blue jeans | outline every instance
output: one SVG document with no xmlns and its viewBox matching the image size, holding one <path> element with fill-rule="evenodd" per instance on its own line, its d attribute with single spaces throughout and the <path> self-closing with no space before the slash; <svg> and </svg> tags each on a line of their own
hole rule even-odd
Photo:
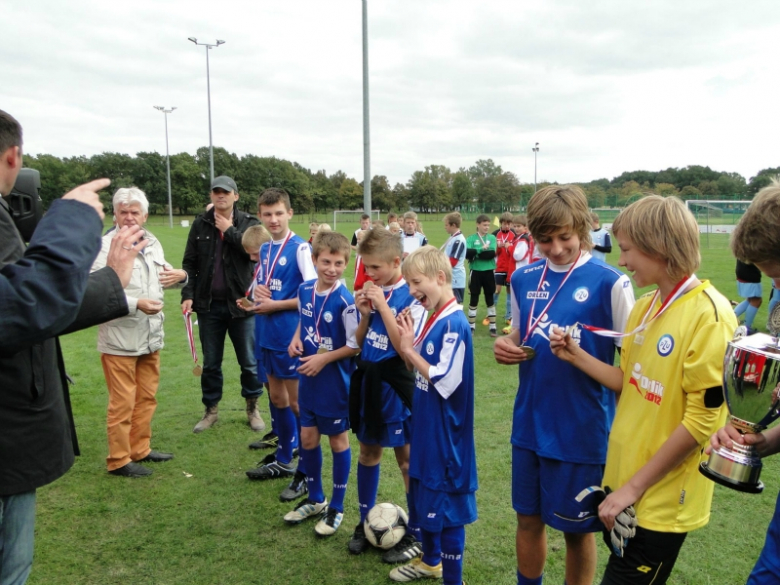
<svg viewBox="0 0 780 585">
<path fill-rule="evenodd" d="M 34 530 L 36 503 L 36 491 L 24 492 L 26 493 L 0 497 L 0 585 L 23 585 L 26 581 L 32 568 L 34 541 Z"/>
<path fill-rule="evenodd" d="M 254 341 L 255 329 L 252 314 L 247 317 L 235 318 L 231 315 L 227 301 L 213 301 L 210 306 L 210 311 L 198 313 L 199 336 L 203 353 L 203 372 L 201 378 L 202 402 L 206 407 L 215 406 L 220 402 L 223 392 L 223 382 L 222 365 L 226 333 L 230 336 L 240 368 L 241 394 L 244 398 L 256 398 L 262 395 L 262 385 L 257 378 L 257 364 L 254 352 Z"/>
</svg>

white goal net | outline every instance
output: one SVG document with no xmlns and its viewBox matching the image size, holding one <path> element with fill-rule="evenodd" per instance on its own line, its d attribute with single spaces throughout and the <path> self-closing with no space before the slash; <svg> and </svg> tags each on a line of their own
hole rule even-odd
<svg viewBox="0 0 780 585">
<path fill-rule="evenodd" d="M 365 211 L 360 210 L 334 210 L 333 215 L 333 230 L 336 231 L 338 223 L 346 223 L 350 225 L 354 225 L 357 230 L 360 226 L 360 220 Z M 372 222 L 380 219 L 380 210 L 376 210 L 376 209 L 367 214 L 371 216 Z"/>
</svg>

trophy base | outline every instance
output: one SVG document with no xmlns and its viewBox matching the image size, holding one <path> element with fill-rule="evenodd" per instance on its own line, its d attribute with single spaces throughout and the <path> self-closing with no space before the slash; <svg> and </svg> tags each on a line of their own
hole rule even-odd
<svg viewBox="0 0 780 585">
<path fill-rule="evenodd" d="M 746 493 L 759 494 L 764 490 L 764 484 L 760 480 L 756 483 L 749 483 L 725 477 L 711 470 L 707 462 L 701 462 L 699 468 L 700 473 L 717 484 L 739 491 Z"/>
</svg>

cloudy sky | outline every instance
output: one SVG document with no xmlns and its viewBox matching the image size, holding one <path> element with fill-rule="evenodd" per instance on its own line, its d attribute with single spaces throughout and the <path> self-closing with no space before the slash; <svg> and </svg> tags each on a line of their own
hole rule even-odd
<svg viewBox="0 0 780 585">
<path fill-rule="evenodd" d="M 780 166 L 777 107 L 780 18 L 776 0 L 633 0 L 368 0 L 372 174 L 386 174 L 391 182 L 406 182 L 413 171 L 434 163 L 456 169 L 489 157 L 525 182 L 534 182 L 533 144 L 539 141 L 538 180 L 585 181 L 638 169 L 652 170 L 698 164 L 751 177 L 762 168 Z M 165 151 L 164 118 L 152 105 L 177 106 L 169 118 L 170 152 L 191 152 L 208 143 L 205 49 L 188 42 L 188 36 L 207 43 L 223 38 L 227 43 L 210 52 L 213 143 L 241 155 L 277 156 L 332 173 L 340 169 L 360 180 L 363 173 L 361 0 L 168 0 L 121 2 L 98 0 L 5 0 L 0 21 L 0 107 L 16 116 L 24 126 L 26 152 L 71 156 L 111 152 Z"/>
</svg>

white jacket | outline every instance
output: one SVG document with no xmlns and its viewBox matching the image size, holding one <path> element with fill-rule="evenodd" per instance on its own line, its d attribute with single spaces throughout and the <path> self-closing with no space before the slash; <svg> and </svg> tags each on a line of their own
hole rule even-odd
<svg viewBox="0 0 780 585">
<path fill-rule="evenodd" d="M 159 273 L 164 270 L 166 264 L 160 243 L 149 231 L 145 231 L 145 239 L 150 242 L 137 256 L 134 262 L 133 270 L 130 282 L 124 290 L 127 298 L 129 312 L 127 316 L 110 321 L 99 326 L 97 348 L 102 353 L 124 356 L 136 356 L 148 354 L 162 349 L 164 335 L 163 328 L 164 316 L 162 312 L 149 316 L 137 308 L 138 299 L 149 299 L 162 302 L 164 298 L 163 289 L 159 279 Z M 93 272 L 105 266 L 111 242 L 118 231 L 114 230 L 102 237 L 101 250 L 92 267 Z"/>
</svg>

